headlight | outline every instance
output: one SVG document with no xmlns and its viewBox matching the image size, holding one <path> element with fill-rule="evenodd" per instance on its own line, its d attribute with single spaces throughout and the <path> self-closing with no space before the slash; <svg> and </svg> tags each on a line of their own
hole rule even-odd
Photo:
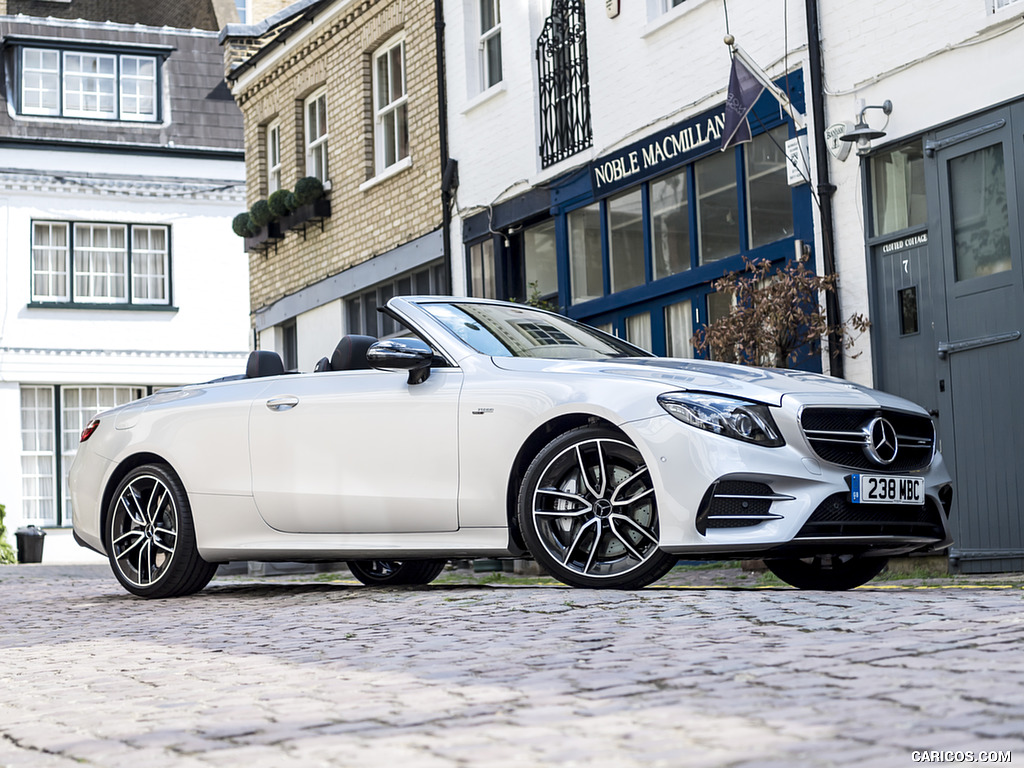
<svg viewBox="0 0 1024 768">
<path fill-rule="evenodd" d="M 660 395 L 657 400 L 663 408 L 674 417 L 692 426 L 724 436 L 767 447 L 779 447 L 785 444 L 767 406 L 733 398 L 703 393 L 677 392 Z"/>
</svg>

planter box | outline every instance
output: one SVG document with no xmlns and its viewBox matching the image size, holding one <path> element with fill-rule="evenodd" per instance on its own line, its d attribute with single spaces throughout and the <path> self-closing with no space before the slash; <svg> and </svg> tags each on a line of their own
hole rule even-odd
<svg viewBox="0 0 1024 768">
<path fill-rule="evenodd" d="M 278 222 L 282 231 L 301 230 L 305 239 L 306 226 L 319 223 L 321 231 L 323 231 L 323 221 L 331 215 L 330 199 L 320 198 L 298 208 L 289 214 L 281 217 Z"/>
<path fill-rule="evenodd" d="M 284 238 L 284 231 L 279 221 L 272 221 L 266 226 L 261 228 L 257 234 L 252 237 L 245 237 L 245 250 L 248 252 L 263 252 L 267 250 L 272 246 L 276 246 L 276 242 Z"/>
</svg>

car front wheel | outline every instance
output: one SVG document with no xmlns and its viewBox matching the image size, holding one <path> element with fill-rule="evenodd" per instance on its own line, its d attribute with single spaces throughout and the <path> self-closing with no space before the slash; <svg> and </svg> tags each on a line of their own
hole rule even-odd
<svg viewBox="0 0 1024 768">
<path fill-rule="evenodd" d="M 863 585 L 879 574 L 886 566 L 888 559 L 884 557 L 869 557 L 862 555 L 821 555 L 807 558 L 766 559 L 765 566 L 781 580 L 799 589 L 812 590 L 843 591 Z"/>
<path fill-rule="evenodd" d="M 372 586 L 420 585 L 429 584 L 442 572 L 447 562 L 446 560 L 401 561 L 397 560 L 366 560 L 346 562 L 348 567 L 353 576 L 365 585 Z"/>
<path fill-rule="evenodd" d="M 528 548 L 536 560 L 558 580 L 577 587 L 631 589 L 643 587 L 662 577 L 678 559 L 659 550 L 659 521 L 653 482 L 641 453 L 621 433 L 594 426 L 576 428 L 552 440 L 531 463 L 522 482 L 518 503 L 519 524 Z"/>
<path fill-rule="evenodd" d="M 217 565 L 208 563 L 199 555 L 189 501 L 181 482 L 169 468 L 158 464 L 149 464 L 132 469 L 118 485 L 108 509 L 106 535 L 108 557 L 115 576 L 128 591 L 141 597 L 154 598 L 176 597 L 195 593 L 204 588 L 216 573 Z"/>
</svg>

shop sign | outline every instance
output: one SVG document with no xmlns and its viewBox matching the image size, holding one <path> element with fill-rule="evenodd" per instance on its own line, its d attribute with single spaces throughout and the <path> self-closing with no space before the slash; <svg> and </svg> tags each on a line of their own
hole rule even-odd
<svg viewBox="0 0 1024 768">
<path fill-rule="evenodd" d="M 725 120 L 723 107 L 702 114 L 695 118 L 671 127 L 592 162 L 591 167 L 591 179 L 595 195 L 599 196 L 630 185 L 643 178 L 662 173 L 714 150 L 718 151 Z"/>
</svg>

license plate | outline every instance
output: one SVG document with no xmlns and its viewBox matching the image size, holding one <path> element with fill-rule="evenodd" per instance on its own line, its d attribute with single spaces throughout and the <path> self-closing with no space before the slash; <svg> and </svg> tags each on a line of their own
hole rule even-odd
<svg viewBox="0 0 1024 768">
<path fill-rule="evenodd" d="M 923 505 L 925 498 L 924 478 L 916 477 L 901 477 L 861 474 L 852 474 L 851 479 L 851 499 L 853 503 L 864 504 L 900 504 Z"/>
</svg>

